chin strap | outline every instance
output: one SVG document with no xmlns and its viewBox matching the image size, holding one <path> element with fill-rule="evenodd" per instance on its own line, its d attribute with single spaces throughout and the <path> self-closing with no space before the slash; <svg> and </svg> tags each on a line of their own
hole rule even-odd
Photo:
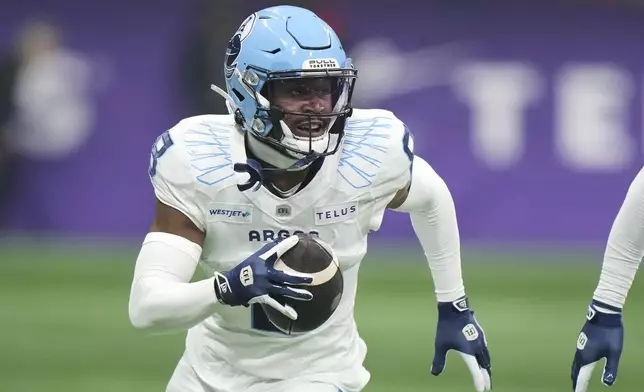
<svg viewBox="0 0 644 392">
<path fill-rule="evenodd" d="M 233 167 L 235 172 L 240 173 L 247 173 L 250 177 L 248 181 L 242 184 L 237 185 L 238 188 L 242 193 L 252 188 L 252 191 L 257 191 L 261 186 L 267 182 L 267 179 L 278 174 L 287 172 L 300 170 L 309 165 L 322 156 L 322 155 L 316 152 L 314 152 L 309 155 L 297 161 L 291 166 L 285 169 L 271 168 L 265 168 L 256 160 L 248 158 L 246 163 L 235 163 Z"/>
<path fill-rule="evenodd" d="M 247 159 L 247 163 L 235 163 L 233 167 L 235 172 L 240 173 L 246 173 L 250 175 L 250 177 L 248 181 L 242 184 L 237 185 L 239 191 L 244 192 L 252 188 L 253 191 L 257 191 L 261 186 L 264 182 L 263 169 L 258 161 L 251 159 Z"/>
<path fill-rule="evenodd" d="M 266 184 L 267 178 L 277 174 L 285 172 L 301 170 L 322 156 L 323 155 L 317 152 L 312 153 L 297 161 L 289 167 L 285 169 L 269 168 L 265 168 L 256 160 L 248 158 L 246 163 L 235 163 L 233 167 L 235 172 L 240 173 L 247 173 L 250 177 L 248 181 L 242 184 L 236 185 L 242 193 L 252 188 L 252 191 L 258 191 L 262 184 Z M 227 108 L 230 114 L 234 114 L 238 109 L 233 100 L 224 90 L 215 85 L 211 85 L 211 89 L 217 93 L 225 99 Z"/>
</svg>

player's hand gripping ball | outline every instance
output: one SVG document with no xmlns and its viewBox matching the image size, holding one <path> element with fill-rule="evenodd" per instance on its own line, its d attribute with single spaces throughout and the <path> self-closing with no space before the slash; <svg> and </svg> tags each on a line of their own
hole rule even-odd
<svg viewBox="0 0 644 392">
<path fill-rule="evenodd" d="M 290 275 L 312 277 L 312 283 L 292 286 L 292 287 L 305 289 L 312 293 L 313 297 L 311 301 L 301 301 L 283 297 L 274 297 L 278 302 L 288 304 L 298 312 L 297 320 L 290 319 L 270 306 L 261 305 L 269 320 L 276 328 L 286 334 L 299 334 L 309 332 L 319 327 L 327 321 L 335 311 L 341 299 L 343 292 L 343 278 L 336 255 L 330 246 L 315 235 L 303 234 L 297 234 L 300 238 L 297 244 L 281 256 L 274 264 L 274 269 Z"/>
</svg>

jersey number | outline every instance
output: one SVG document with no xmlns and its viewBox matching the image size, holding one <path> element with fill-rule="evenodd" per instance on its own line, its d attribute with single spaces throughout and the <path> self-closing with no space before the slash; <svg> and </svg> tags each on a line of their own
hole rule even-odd
<svg viewBox="0 0 644 392">
<path fill-rule="evenodd" d="M 158 159 L 162 157 L 165 152 L 174 144 L 170 136 L 168 130 L 161 135 L 157 139 L 154 144 L 152 149 L 150 161 L 149 172 L 150 177 L 154 177 L 156 174 L 156 168 Z"/>
<path fill-rule="evenodd" d="M 408 127 L 404 125 L 403 147 L 403 149 L 410 161 L 410 173 L 413 168 L 413 164 L 414 152 L 413 154 L 414 142 L 413 135 L 410 131 Z"/>
</svg>

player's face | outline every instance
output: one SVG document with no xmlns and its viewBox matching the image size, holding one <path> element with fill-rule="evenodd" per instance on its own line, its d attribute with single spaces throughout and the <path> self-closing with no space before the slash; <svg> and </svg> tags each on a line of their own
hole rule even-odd
<svg viewBox="0 0 644 392">
<path fill-rule="evenodd" d="M 333 101 L 332 96 L 335 83 L 332 78 L 303 78 L 301 79 L 291 79 L 275 81 L 271 87 L 272 91 L 271 98 L 272 104 L 282 109 L 286 114 L 283 120 L 294 135 L 302 137 L 315 137 L 323 135 L 326 131 L 331 120 L 329 117 L 316 117 L 315 114 L 330 114 L 333 109 Z M 306 113 L 306 115 L 287 114 L 294 113 Z"/>
</svg>

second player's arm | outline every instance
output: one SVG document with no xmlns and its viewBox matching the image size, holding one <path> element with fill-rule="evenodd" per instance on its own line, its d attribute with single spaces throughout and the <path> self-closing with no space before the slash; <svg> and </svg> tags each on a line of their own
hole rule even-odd
<svg viewBox="0 0 644 392">
<path fill-rule="evenodd" d="M 576 350 L 571 369 L 571 378 L 574 391 L 586 392 L 592 376 L 593 370 L 601 360 L 605 359 L 605 365 L 601 377 L 602 383 L 609 386 L 616 382 L 621 354 L 623 350 L 624 332 L 622 317 L 622 310 L 644 253 L 644 169 L 642 169 L 633 181 L 612 226 L 607 243 L 600 278 L 587 312 L 586 320 L 577 339 Z"/>
<path fill-rule="evenodd" d="M 600 279 L 594 294 L 593 299 L 602 303 L 618 309 L 622 308 L 644 254 L 644 169 L 642 169 L 635 178 L 630 186 L 623 203 L 615 219 L 607 242 Z"/>
</svg>

